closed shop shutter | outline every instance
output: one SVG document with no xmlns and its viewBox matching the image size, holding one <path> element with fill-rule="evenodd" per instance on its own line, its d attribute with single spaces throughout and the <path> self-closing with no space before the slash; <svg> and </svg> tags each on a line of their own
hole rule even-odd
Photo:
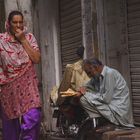
<svg viewBox="0 0 140 140">
<path fill-rule="evenodd" d="M 74 62 L 78 59 L 76 53 L 77 48 L 82 44 L 82 29 L 81 12 L 81 1 L 79 0 L 60 0 L 59 9 L 60 7 L 60 38 L 61 54 L 62 66 L 62 70 L 63 72 L 66 65 L 67 64 L 69 64 Z"/>
<path fill-rule="evenodd" d="M 128 18 L 127 16 L 128 30 L 128 39 L 129 55 L 130 69 L 131 75 L 130 73 L 131 79 L 131 83 L 132 95 L 132 99 L 133 109 L 134 119 L 135 123 L 140 124 L 140 0 L 127 0 L 127 12 Z"/>
</svg>

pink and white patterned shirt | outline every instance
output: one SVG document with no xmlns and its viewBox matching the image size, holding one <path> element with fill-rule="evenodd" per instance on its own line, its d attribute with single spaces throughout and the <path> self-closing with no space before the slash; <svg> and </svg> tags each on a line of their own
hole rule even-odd
<svg viewBox="0 0 140 140">
<path fill-rule="evenodd" d="M 38 82 L 36 74 L 34 68 L 33 63 L 24 49 L 21 43 L 17 41 L 16 42 L 11 40 L 11 38 L 8 32 L 4 33 L 0 34 L 0 80 L 1 90 L 0 94 L 1 104 L 4 111 L 8 118 L 11 119 L 16 118 L 22 115 L 32 108 L 40 107 L 41 105 L 38 88 Z M 35 37 L 30 33 L 26 33 L 26 38 L 29 42 L 31 47 L 39 52 L 39 48 L 36 41 Z"/>
</svg>

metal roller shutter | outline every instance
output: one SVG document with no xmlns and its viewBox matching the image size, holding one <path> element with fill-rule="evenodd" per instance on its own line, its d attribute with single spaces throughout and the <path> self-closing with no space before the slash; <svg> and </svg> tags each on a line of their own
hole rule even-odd
<svg viewBox="0 0 140 140">
<path fill-rule="evenodd" d="M 129 54 L 130 68 L 131 76 L 131 80 L 132 98 L 133 107 L 134 119 L 135 123 L 140 124 L 140 0 L 127 0 L 127 12 L 128 18 L 127 16 L 128 30 L 128 40 Z"/>
<path fill-rule="evenodd" d="M 63 72 L 66 65 L 74 62 L 78 59 L 76 53 L 77 48 L 82 44 L 82 29 L 81 12 L 81 1 L 79 0 L 60 0 L 60 32 L 61 54 L 62 66 L 62 70 Z"/>
</svg>

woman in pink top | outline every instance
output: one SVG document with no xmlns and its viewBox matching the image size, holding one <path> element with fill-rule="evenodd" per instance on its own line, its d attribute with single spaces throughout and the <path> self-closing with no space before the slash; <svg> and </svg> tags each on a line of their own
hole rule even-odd
<svg viewBox="0 0 140 140">
<path fill-rule="evenodd" d="M 38 140 L 39 130 L 41 118 L 41 103 L 38 88 L 38 82 L 34 67 L 34 63 L 38 63 L 40 60 L 40 52 L 35 38 L 32 34 L 27 32 L 26 28 L 24 26 L 24 18 L 22 13 L 18 11 L 12 11 L 9 15 L 7 20 L 6 25 L 7 32 L 0 34 L 0 92 L 1 108 L 2 116 L 3 138 L 5 140 Z"/>
</svg>

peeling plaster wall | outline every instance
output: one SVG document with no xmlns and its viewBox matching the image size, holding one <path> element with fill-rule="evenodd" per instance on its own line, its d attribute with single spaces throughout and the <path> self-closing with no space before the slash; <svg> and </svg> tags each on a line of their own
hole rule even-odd
<svg viewBox="0 0 140 140">
<path fill-rule="evenodd" d="M 60 76 L 59 69 L 59 60 L 58 55 L 59 49 L 58 34 L 57 36 L 58 30 L 57 32 L 58 28 L 57 28 L 59 24 L 58 21 L 58 1 L 56 0 L 39 0 L 38 2 L 39 18 L 40 38 L 41 51 L 42 61 L 42 81 L 43 99 L 43 106 L 44 118 L 44 122 L 46 122 L 47 129 L 51 130 L 51 126 L 52 122 L 51 123 L 52 118 L 51 113 L 52 115 L 52 112 L 50 108 L 50 101 L 49 103 L 50 96 L 50 92 L 53 86 L 58 85 L 59 83 L 59 74 Z"/>
<path fill-rule="evenodd" d="M 95 56 L 93 57 L 98 57 L 98 49 L 97 32 L 97 20 L 96 15 L 97 17 L 96 8 L 96 1 L 94 0 L 81 0 L 82 9 L 81 13 L 82 11 L 82 22 L 83 38 L 83 45 L 84 45 L 86 49 L 85 48 L 86 54 L 85 52 L 85 57 L 89 58 Z"/>
</svg>

